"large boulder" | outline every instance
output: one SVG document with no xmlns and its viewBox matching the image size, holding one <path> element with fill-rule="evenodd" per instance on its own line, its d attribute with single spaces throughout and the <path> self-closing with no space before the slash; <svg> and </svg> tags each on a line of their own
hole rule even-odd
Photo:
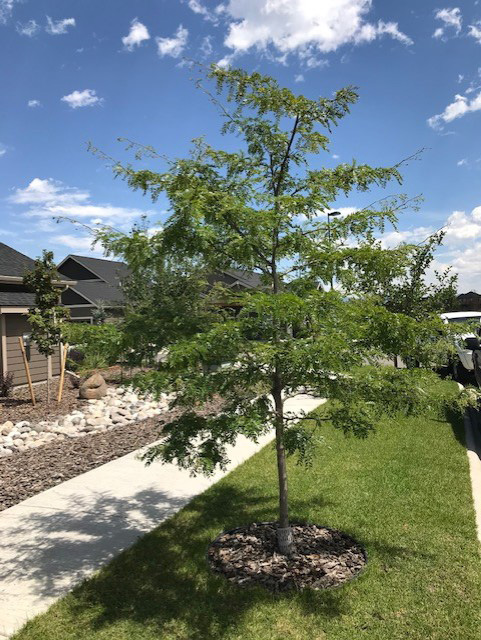
<svg viewBox="0 0 481 640">
<path fill-rule="evenodd" d="M 106 395 L 107 391 L 107 385 L 103 377 L 98 373 L 96 373 L 91 376 L 84 382 L 80 385 L 79 392 L 79 398 L 84 399 L 99 399 Z"/>
</svg>

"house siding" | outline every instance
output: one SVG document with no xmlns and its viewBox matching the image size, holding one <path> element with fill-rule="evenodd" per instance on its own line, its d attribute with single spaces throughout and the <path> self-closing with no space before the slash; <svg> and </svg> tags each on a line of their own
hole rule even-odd
<svg viewBox="0 0 481 640">
<path fill-rule="evenodd" d="M 6 370 L 14 375 L 13 382 L 15 386 L 26 384 L 27 380 L 22 354 L 19 343 L 18 338 L 24 334 L 29 334 L 31 330 L 25 316 L 18 314 L 5 314 L 6 345 Z M 29 365 L 32 382 L 38 382 L 45 381 L 47 377 L 47 359 L 39 353 L 35 344 L 31 343 L 29 351 Z M 59 374 L 60 370 L 60 349 L 58 346 L 52 356 L 52 375 L 55 376 Z"/>
</svg>

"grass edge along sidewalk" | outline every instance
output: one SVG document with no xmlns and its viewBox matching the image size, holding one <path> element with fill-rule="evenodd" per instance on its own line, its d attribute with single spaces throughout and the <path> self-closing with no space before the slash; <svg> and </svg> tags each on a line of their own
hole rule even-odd
<svg viewBox="0 0 481 640">
<path fill-rule="evenodd" d="M 450 415 L 446 418 L 436 416 L 402 419 L 380 423 L 377 432 L 364 441 L 348 438 L 326 426 L 323 431 L 324 441 L 318 449 L 312 468 L 307 471 L 290 460 L 290 487 L 292 518 L 332 526 L 346 531 L 366 546 L 370 561 L 364 575 L 338 590 L 274 595 L 259 589 L 241 589 L 229 586 L 223 578 L 209 574 L 205 559 L 206 547 L 219 531 L 252 521 L 272 520 L 276 518 L 275 459 L 271 444 L 190 503 L 187 507 L 146 536 L 97 574 L 14 636 L 15 640 L 225 640 L 309 640 L 404 640 L 478 640 L 481 627 L 481 569 L 462 419 Z M 454 393 L 454 384 L 440 381 L 440 393 Z"/>
</svg>

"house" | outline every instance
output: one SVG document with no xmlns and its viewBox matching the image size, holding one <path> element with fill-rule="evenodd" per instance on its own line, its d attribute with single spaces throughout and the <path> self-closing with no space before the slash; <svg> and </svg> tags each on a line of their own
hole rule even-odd
<svg viewBox="0 0 481 640">
<path fill-rule="evenodd" d="M 207 278 L 209 285 L 213 286 L 214 284 L 219 283 L 236 292 L 241 292 L 250 289 L 259 289 L 263 288 L 262 275 L 256 272 L 233 269 L 225 269 L 227 270 L 220 271 Z"/>
<path fill-rule="evenodd" d="M 34 267 L 34 260 L 10 247 L 0 242 L 0 348 L 1 370 L 3 374 L 12 373 L 14 386 L 22 385 L 27 383 L 23 357 L 19 342 L 19 337 L 24 338 L 32 382 L 41 382 L 46 380 L 50 369 L 52 376 L 58 375 L 60 370 L 59 348 L 52 357 L 47 359 L 39 353 L 34 343 L 29 342 L 30 328 L 27 319 L 28 308 L 34 305 L 34 294 L 28 291 L 23 284 L 23 275 Z M 58 280 L 59 289 L 68 286 L 68 281 Z"/>
<path fill-rule="evenodd" d="M 459 294 L 456 299 L 456 310 L 463 311 L 481 311 L 481 295 L 473 291 L 463 294 Z"/>
<path fill-rule="evenodd" d="M 56 267 L 61 276 L 77 281 L 62 293 L 61 302 L 70 309 L 71 321 L 92 323 L 96 310 L 105 309 L 108 320 L 121 314 L 124 301 L 124 296 L 122 290 L 122 281 L 129 275 L 129 269 L 125 263 L 117 261 L 82 256 L 70 254 Z"/>
</svg>

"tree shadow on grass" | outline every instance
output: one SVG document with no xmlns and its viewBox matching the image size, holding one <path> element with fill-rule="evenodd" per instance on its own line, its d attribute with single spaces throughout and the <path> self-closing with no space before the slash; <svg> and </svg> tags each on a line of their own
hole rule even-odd
<svg viewBox="0 0 481 640">
<path fill-rule="evenodd" d="M 305 613 L 336 617 L 344 612 L 343 600 L 340 592 L 288 594 L 273 594 L 260 588 L 240 588 L 229 584 L 226 579 L 211 572 L 206 559 L 207 546 L 220 531 L 255 521 L 276 520 L 276 496 L 262 495 L 251 488 L 242 491 L 235 487 L 221 484 L 198 497 L 176 518 L 144 537 L 133 547 L 118 557 L 97 576 L 77 589 L 69 601 L 70 613 L 73 619 L 81 615 L 87 610 L 96 610 L 96 616 L 88 621 L 92 630 L 99 630 L 125 619 L 154 629 L 158 637 L 175 629 L 186 630 L 179 636 L 194 640 L 222 638 L 253 608 L 295 597 Z M 306 506 L 293 500 L 292 511 Z"/>
<path fill-rule="evenodd" d="M 447 407 L 444 412 L 443 416 L 440 420 L 440 422 L 448 422 L 451 426 L 454 435 L 457 441 L 464 447 L 466 446 L 466 441 L 464 425 L 464 417 L 457 411 L 449 407 Z"/>
<path fill-rule="evenodd" d="M 175 629 L 183 630 L 178 637 L 196 640 L 225 637 L 251 609 L 267 604 L 293 600 L 305 616 L 333 618 L 346 614 L 350 608 L 350 600 L 345 589 L 318 592 L 308 591 L 276 595 L 259 588 L 240 588 L 229 584 L 225 578 L 212 574 L 206 560 L 207 547 L 220 531 L 256 521 L 276 520 L 277 496 L 273 491 L 252 486 L 240 487 L 227 479 L 197 497 L 174 518 L 167 521 L 118 556 L 98 574 L 75 589 L 66 602 L 65 625 L 79 624 L 85 633 L 78 638 L 92 638 L 96 633 L 120 623 L 132 624 L 132 634 L 140 626 L 148 626 L 159 638 Z M 79 580 L 133 542 L 150 523 L 150 528 L 182 505 L 182 501 L 158 491 L 141 491 L 134 498 L 119 499 L 100 494 L 96 503 L 83 512 L 80 504 L 78 516 L 72 521 L 71 509 L 33 513 L 20 526 L 36 531 L 43 542 L 33 548 L 18 549 L 29 561 L 15 567 L 15 580 L 33 580 L 38 595 L 55 597 L 65 590 L 65 580 Z M 411 550 L 363 540 L 383 560 L 420 554 Z M 292 519 L 301 519 L 313 502 L 293 499 L 291 503 Z M 328 503 L 316 500 L 319 514 Z M 1 570 L 0 580 L 13 577 Z"/>
</svg>

